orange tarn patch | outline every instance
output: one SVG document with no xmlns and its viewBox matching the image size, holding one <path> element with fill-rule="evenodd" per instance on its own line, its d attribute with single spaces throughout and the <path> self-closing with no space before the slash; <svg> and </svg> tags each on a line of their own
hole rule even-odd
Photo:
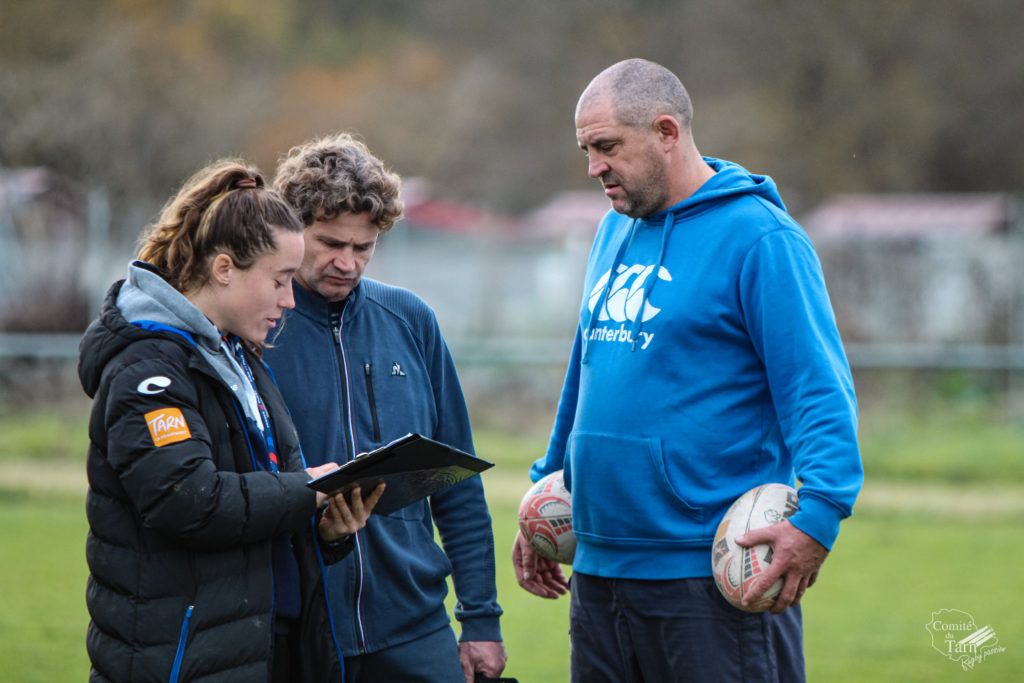
<svg viewBox="0 0 1024 683">
<path fill-rule="evenodd" d="M 181 411 L 176 408 L 164 408 L 144 414 L 144 416 L 155 446 L 159 447 L 191 438 L 191 433 Z"/>
</svg>

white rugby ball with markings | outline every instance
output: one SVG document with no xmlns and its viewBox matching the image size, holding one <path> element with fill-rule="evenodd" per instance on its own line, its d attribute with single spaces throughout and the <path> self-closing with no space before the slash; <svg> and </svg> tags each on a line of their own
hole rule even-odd
<svg viewBox="0 0 1024 683">
<path fill-rule="evenodd" d="M 541 478 L 525 494 L 521 502 L 518 513 L 519 527 L 524 537 L 539 555 L 564 564 L 571 564 L 576 550 L 576 538 L 573 532 L 572 519 L 571 495 L 564 485 L 563 474 L 560 470 Z"/>
<path fill-rule="evenodd" d="M 797 512 L 799 500 L 796 489 L 783 484 L 771 483 L 755 487 L 738 498 L 727 511 L 717 530 L 712 550 L 712 572 L 717 587 L 728 602 L 741 610 L 752 612 L 763 612 L 770 608 L 781 591 L 783 584 L 782 579 L 777 580 L 756 602 L 744 607 L 742 600 L 755 580 L 768 569 L 772 561 L 773 550 L 769 544 L 760 544 L 746 549 L 737 545 L 734 540 L 745 533 L 781 522 Z"/>
</svg>

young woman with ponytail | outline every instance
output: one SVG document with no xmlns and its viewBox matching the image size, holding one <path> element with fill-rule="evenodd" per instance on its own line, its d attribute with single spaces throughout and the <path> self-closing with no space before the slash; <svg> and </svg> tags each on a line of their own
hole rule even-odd
<svg viewBox="0 0 1024 683">
<path fill-rule="evenodd" d="M 90 681 L 341 681 L 342 669 L 323 586 L 324 566 L 343 558 L 351 548 L 351 535 L 363 527 L 383 488 L 347 503 L 341 495 L 327 498 L 304 485 L 336 465 L 306 468 L 294 427 L 273 378 L 261 359 L 262 343 L 285 309 L 294 307 L 291 279 L 303 256 L 302 226 L 257 170 L 238 160 L 221 160 L 197 172 L 164 207 L 158 220 L 142 237 L 138 259 L 130 264 L 127 278 L 110 287 L 101 315 L 88 329 L 80 345 L 79 375 L 84 389 L 94 401 L 89 433 L 87 513 L 91 530 L 87 539 Z"/>
</svg>

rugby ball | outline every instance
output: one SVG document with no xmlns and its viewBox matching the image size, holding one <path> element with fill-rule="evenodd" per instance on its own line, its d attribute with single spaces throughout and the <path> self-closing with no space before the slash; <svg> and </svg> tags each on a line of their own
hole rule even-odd
<svg viewBox="0 0 1024 683">
<path fill-rule="evenodd" d="M 519 526 L 524 538 L 543 557 L 565 564 L 571 564 L 575 553 L 576 541 L 572 525 L 571 495 L 564 485 L 563 474 L 561 470 L 544 477 L 535 483 L 526 493 L 521 502 L 518 513 Z"/>
<path fill-rule="evenodd" d="M 787 485 L 771 483 L 755 487 L 738 498 L 727 511 L 717 530 L 712 550 L 712 572 L 717 587 L 728 602 L 741 610 L 752 612 L 763 612 L 770 608 L 781 591 L 783 584 L 781 577 L 755 602 L 747 606 L 742 606 L 742 600 L 755 580 L 767 570 L 772 561 L 773 549 L 769 544 L 761 544 L 746 548 L 737 545 L 734 540 L 745 533 L 781 522 L 796 512 L 798 508 L 798 495 L 796 490 Z"/>
</svg>

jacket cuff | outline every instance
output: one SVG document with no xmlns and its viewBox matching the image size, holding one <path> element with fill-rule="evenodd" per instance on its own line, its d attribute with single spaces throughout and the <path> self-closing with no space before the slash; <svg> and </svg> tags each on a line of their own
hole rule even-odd
<svg viewBox="0 0 1024 683">
<path fill-rule="evenodd" d="M 794 526 L 810 536 L 824 547 L 830 551 L 838 535 L 840 522 L 845 516 L 826 499 L 801 491 L 798 511 L 787 520 Z"/>
<path fill-rule="evenodd" d="M 461 633 L 459 638 L 459 642 L 473 642 L 477 641 L 492 642 L 502 642 L 499 617 L 475 617 L 460 621 L 461 627 Z"/>
<path fill-rule="evenodd" d="M 313 532 L 315 540 L 319 547 L 324 564 L 328 565 L 336 563 L 347 556 L 354 550 L 355 538 L 354 534 L 342 537 L 333 541 L 326 541 L 320 537 L 318 530 L 320 520 L 323 513 L 323 508 L 318 509 L 313 522 Z"/>
</svg>

